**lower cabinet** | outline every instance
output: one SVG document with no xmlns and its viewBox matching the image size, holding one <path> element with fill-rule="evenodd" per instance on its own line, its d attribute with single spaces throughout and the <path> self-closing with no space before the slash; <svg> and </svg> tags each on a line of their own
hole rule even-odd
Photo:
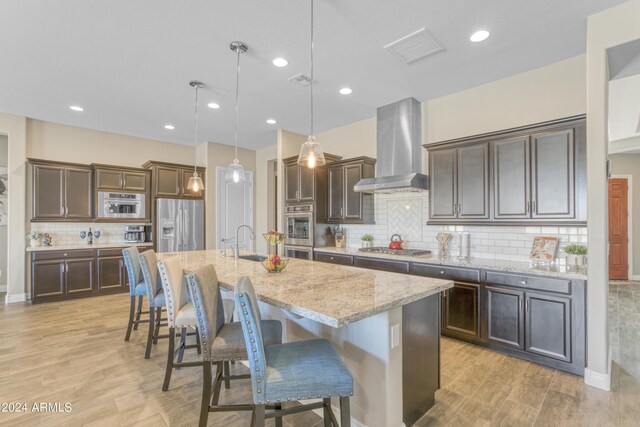
<svg viewBox="0 0 640 427">
<path fill-rule="evenodd" d="M 520 349 L 524 348 L 524 325 L 523 304 L 524 292 L 490 286 L 485 286 L 485 297 L 487 309 L 487 340 L 490 342 L 495 342 L 515 348 Z"/>
<path fill-rule="evenodd" d="M 31 252 L 31 303 L 38 303 L 76 298 L 128 291 L 128 278 L 122 254 L 122 248 L 110 248 L 108 249 L 85 249 L 65 251 L 61 250 Z"/>
<path fill-rule="evenodd" d="M 442 332 L 446 335 L 454 337 L 464 336 L 466 338 L 480 339 L 480 325 L 479 321 L 480 307 L 480 285 L 476 284 L 460 283 L 455 282 L 454 287 L 447 290 L 442 293 Z"/>
<path fill-rule="evenodd" d="M 564 297 L 559 297 L 537 293 L 525 293 L 525 299 L 525 335 L 526 351 L 567 362 L 571 362 L 571 299 Z"/>
</svg>

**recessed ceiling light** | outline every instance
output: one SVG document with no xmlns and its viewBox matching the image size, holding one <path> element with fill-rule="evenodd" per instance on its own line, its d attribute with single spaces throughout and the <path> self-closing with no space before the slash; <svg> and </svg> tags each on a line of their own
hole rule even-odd
<svg viewBox="0 0 640 427">
<path fill-rule="evenodd" d="M 275 58 L 272 62 L 274 66 L 279 67 L 285 67 L 288 65 L 288 61 L 285 59 L 281 57 L 277 57 L 279 58 Z"/>
<path fill-rule="evenodd" d="M 208 104 L 208 107 L 212 109 L 219 109 L 220 107 L 220 105 L 214 102 L 212 102 Z"/>
<path fill-rule="evenodd" d="M 69 107 L 72 110 L 78 112 L 83 112 L 84 110 L 85 109 L 81 107 L 76 105 L 73 105 Z"/>
<path fill-rule="evenodd" d="M 164 127 L 165 129 L 170 130 L 174 130 L 175 128 L 175 126 L 170 124 L 166 124 Z"/>
<path fill-rule="evenodd" d="M 348 95 L 352 93 L 352 89 L 347 87 L 346 87 L 339 89 L 339 93 L 344 95 Z"/>
<path fill-rule="evenodd" d="M 487 39 L 490 35 L 489 31 L 484 30 L 480 30 L 473 33 L 470 37 L 470 41 L 475 42 L 473 43 L 481 42 Z"/>
<path fill-rule="evenodd" d="M 276 124 L 277 122 L 276 120 L 272 119 L 267 119 L 266 122 L 268 124 Z"/>
</svg>

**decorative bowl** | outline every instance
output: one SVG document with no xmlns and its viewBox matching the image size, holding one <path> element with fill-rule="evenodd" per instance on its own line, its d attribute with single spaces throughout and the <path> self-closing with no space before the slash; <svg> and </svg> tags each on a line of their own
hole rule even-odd
<svg viewBox="0 0 640 427">
<path fill-rule="evenodd" d="M 275 273 L 283 271 L 286 267 L 288 263 L 289 259 L 285 257 L 280 257 L 276 255 L 273 255 L 268 258 L 262 261 L 261 260 L 261 264 L 267 271 L 271 273 Z"/>
<path fill-rule="evenodd" d="M 275 246 L 277 244 L 281 244 L 283 243 L 286 236 L 285 233 L 278 232 L 274 230 L 262 234 L 264 238 L 271 246 Z"/>
</svg>

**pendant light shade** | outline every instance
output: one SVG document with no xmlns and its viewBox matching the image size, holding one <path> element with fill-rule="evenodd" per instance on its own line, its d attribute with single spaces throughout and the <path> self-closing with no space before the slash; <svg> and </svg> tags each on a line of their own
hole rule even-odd
<svg viewBox="0 0 640 427">
<path fill-rule="evenodd" d="M 195 120 L 194 141 L 195 139 L 194 148 L 194 153 L 197 147 L 198 139 L 198 90 L 205 85 L 201 82 L 193 80 L 189 82 L 189 85 L 195 89 Z M 194 192 L 194 193 L 198 193 L 204 189 L 203 182 L 197 171 L 196 162 L 194 160 L 194 172 L 188 183 L 187 188 Z"/>
<path fill-rule="evenodd" d="M 311 68 L 310 79 L 310 134 L 307 140 L 301 147 L 297 163 L 308 167 L 312 169 L 318 166 L 326 165 L 326 162 L 323 150 L 320 144 L 316 139 L 314 135 L 314 0 L 311 0 L 311 9 L 310 29 L 311 33 L 310 54 L 310 64 Z"/>
<path fill-rule="evenodd" d="M 239 111 L 239 85 L 240 63 L 240 54 L 248 51 L 248 46 L 242 42 L 238 41 L 235 41 L 230 44 L 230 49 L 237 53 L 236 84 L 236 94 L 235 117 L 235 157 L 233 161 L 229 166 L 225 175 L 225 181 L 236 183 L 245 182 L 246 180 L 243 166 L 240 163 L 238 157 L 238 133 Z"/>
<path fill-rule="evenodd" d="M 323 150 L 319 142 L 317 142 L 314 135 L 310 135 L 307 141 L 302 145 L 298 159 L 298 164 L 306 166 L 312 169 L 317 166 L 321 166 L 327 163 L 326 162 Z"/>
</svg>

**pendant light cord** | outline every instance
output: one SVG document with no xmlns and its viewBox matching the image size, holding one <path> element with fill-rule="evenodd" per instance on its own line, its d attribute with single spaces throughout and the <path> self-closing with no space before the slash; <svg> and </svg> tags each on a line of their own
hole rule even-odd
<svg viewBox="0 0 640 427">
<path fill-rule="evenodd" d="M 194 133 L 195 137 L 194 148 L 194 174 L 198 173 L 197 172 L 197 165 L 196 167 L 197 159 L 197 154 L 196 149 L 197 151 L 198 131 L 198 92 L 200 85 L 196 83 L 195 88 L 195 128 Z"/>
<path fill-rule="evenodd" d="M 241 49 L 239 48 L 236 50 L 237 54 L 237 62 L 236 85 L 236 92 L 235 115 L 235 159 L 238 160 L 238 134 L 239 112 L 239 85 L 240 63 L 240 59 Z"/>
<path fill-rule="evenodd" d="M 310 135 L 314 136 L 314 0 L 311 0 L 311 22 L 310 26 L 311 32 L 311 48 L 310 61 L 311 67 L 310 80 L 311 78 L 310 87 Z"/>
</svg>

